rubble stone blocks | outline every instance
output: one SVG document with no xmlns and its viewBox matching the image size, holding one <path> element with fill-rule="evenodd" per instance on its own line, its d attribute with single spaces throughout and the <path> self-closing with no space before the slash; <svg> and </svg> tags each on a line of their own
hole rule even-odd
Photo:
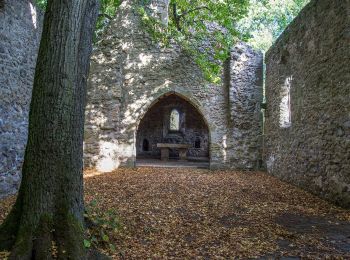
<svg viewBox="0 0 350 260">
<path fill-rule="evenodd" d="M 30 0 L 17 0 L 15 1 L 5 1 L 3 6 L 0 9 L 0 198 L 8 194 L 14 194 L 17 190 L 21 179 L 20 175 L 23 161 L 25 147 L 27 139 L 28 115 L 37 54 L 38 50 L 42 27 L 42 21 L 43 15 Z"/>
</svg>

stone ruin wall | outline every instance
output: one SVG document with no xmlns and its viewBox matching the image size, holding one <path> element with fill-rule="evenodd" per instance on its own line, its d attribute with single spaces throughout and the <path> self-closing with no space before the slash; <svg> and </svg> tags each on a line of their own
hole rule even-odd
<svg viewBox="0 0 350 260">
<path fill-rule="evenodd" d="M 266 113 L 265 136 L 265 149 L 264 154 L 267 166 L 268 172 L 280 178 L 346 207 L 350 207 L 350 75 L 349 71 L 350 57 L 350 0 L 312 0 L 281 36 L 267 54 L 266 59 L 267 68 L 266 89 L 267 108 Z M 291 121 L 288 117 L 288 90 L 290 94 L 290 101 Z"/>
<path fill-rule="evenodd" d="M 42 14 L 30 0 L 5 0 L 0 8 L 0 198 L 5 195 L 16 192 L 20 181 L 20 175 L 27 138 L 28 116 L 35 65 L 42 28 Z"/>
<path fill-rule="evenodd" d="M 102 171 L 109 171 L 121 166 L 134 166 L 136 154 L 136 134 L 139 123 L 149 107 L 165 94 L 175 93 L 191 103 L 204 116 L 204 120 L 208 123 L 210 135 L 210 162 L 211 168 L 225 168 L 256 169 L 260 158 L 259 152 L 261 148 L 261 131 L 260 104 L 262 100 L 262 55 L 248 47 L 242 44 L 232 51 L 232 59 L 229 63 L 227 77 L 221 85 L 210 84 L 203 79 L 202 73 L 193 60 L 176 46 L 169 48 L 159 48 L 143 30 L 138 14 L 133 8 L 129 1 L 124 1 L 119 9 L 116 17 L 112 22 L 94 51 L 92 59 L 88 91 L 88 101 L 86 113 L 85 138 L 85 167 L 95 167 Z M 246 150 L 251 152 L 242 152 Z"/>
<path fill-rule="evenodd" d="M 98 166 L 106 162 L 112 168 L 122 165 L 134 166 L 135 154 L 135 136 L 139 121 L 151 105 L 165 93 L 176 93 L 192 104 L 204 115 L 210 129 L 212 168 L 227 167 L 245 169 L 254 169 L 261 164 L 261 123 L 260 116 L 262 61 L 261 55 L 242 43 L 234 48 L 228 61 L 223 85 L 215 86 L 204 81 L 200 71 L 190 58 L 177 48 L 159 49 L 141 29 L 137 15 L 126 7 L 121 10 L 105 34 L 104 38 L 96 47 L 92 58 L 85 131 L 85 166 Z M 266 55 L 267 70 L 266 89 L 267 103 L 264 148 L 263 153 L 268 171 L 276 176 L 349 208 L 350 180 L 350 133 L 349 102 L 350 98 L 349 49 L 350 38 L 349 27 L 349 0 L 313 0 L 301 13 L 282 35 Z M 27 120 L 36 58 L 41 30 L 42 15 L 29 0 L 5 1 L 0 10 L 0 196 L 17 192 L 27 135 Z M 167 17 L 162 16 L 161 9 L 156 7 L 155 11 L 166 24 Z M 290 95 L 291 122 L 288 117 L 288 90 Z"/>
<path fill-rule="evenodd" d="M 229 135 L 231 138 L 230 149 L 230 163 L 236 169 L 260 169 L 262 166 L 262 142 L 263 116 L 261 110 L 261 105 L 263 101 L 263 54 L 253 49 L 246 44 L 238 43 L 231 52 L 229 67 L 229 74 L 227 80 L 229 84 Z"/>
<path fill-rule="evenodd" d="M 210 84 L 203 79 L 201 71 L 192 60 L 177 47 L 162 49 L 156 46 L 142 30 L 137 14 L 126 5 L 119 13 L 107 30 L 103 39 L 96 47 L 92 58 L 85 131 L 85 167 L 109 166 L 111 170 L 119 166 L 134 166 L 136 153 L 135 148 L 136 130 L 141 119 L 152 104 L 165 94 L 175 93 L 189 102 L 204 116 L 210 131 L 211 168 L 226 168 L 255 169 L 260 156 L 257 148 L 253 153 L 253 148 L 261 146 L 256 142 L 261 135 L 258 105 L 261 101 L 260 66 L 262 58 L 260 53 L 254 51 L 244 44 L 237 45 L 232 52 L 232 57 L 226 69 L 224 84 L 220 85 Z M 20 181 L 20 175 L 27 135 L 28 115 L 36 59 L 42 26 L 43 14 L 28 0 L 6 1 L 0 12 L 0 36 L 2 40 L 0 44 L 0 154 L 0 196 L 16 192 Z M 156 13 L 166 22 L 166 18 L 160 12 L 162 8 L 157 8 Z M 246 108 L 244 99 L 250 99 L 252 106 Z M 254 126 L 250 135 L 247 124 Z M 244 118 L 239 114 L 246 111 Z M 251 153 L 245 153 L 245 146 Z"/>
</svg>

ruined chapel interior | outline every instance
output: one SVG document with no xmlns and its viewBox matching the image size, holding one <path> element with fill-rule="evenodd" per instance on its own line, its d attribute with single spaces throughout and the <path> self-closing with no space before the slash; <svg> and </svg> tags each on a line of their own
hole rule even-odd
<svg viewBox="0 0 350 260">
<path fill-rule="evenodd" d="M 152 42 L 149 35 L 142 29 L 139 15 L 133 11 L 130 1 L 123 1 L 116 14 L 93 49 L 87 93 L 84 138 L 84 164 L 87 169 L 94 168 L 101 172 L 110 172 L 121 167 L 138 167 L 138 161 L 150 160 L 162 163 L 161 158 L 177 163 L 181 158 L 189 162 L 205 163 L 208 169 L 231 169 L 247 171 L 261 170 L 345 207 L 350 207 L 350 101 L 349 45 L 350 33 L 349 2 L 344 0 L 312 0 L 300 13 L 265 54 L 243 42 L 238 42 L 231 49 L 220 84 L 211 83 L 205 80 L 202 72 L 190 56 L 176 46 L 161 48 Z M 3 7 L 0 14 L 0 97 L 0 146 L 1 150 L 0 167 L 0 196 L 13 193 L 18 189 L 27 135 L 28 115 L 36 59 L 42 26 L 43 14 L 30 0 L 22 0 L 14 2 L 15 8 Z M 156 9 L 161 18 L 166 20 L 166 6 L 169 1 L 157 1 Z M 21 28 L 14 31 L 7 28 Z"/>
<path fill-rule="evenodd" d="M 70 55 L 71 45 L 80 50 L 81 44 L 71 40 L 77 31 L 64 28 L 76 28 L 79 19 L 90 22 L 90 16 L 67 16 L 80 6 L 97 9 L 96 1 L 16 0 L 0 0 L 0 259 L 301 259 L 350 259 L 350 0 L 187 0 L 104 0 L 101 4 L 118 3 L 111 17 L 98 16 L 106 24 L 94 31 L 96 38 L 92 46 L 89 73 L 77 73 L 81 67 L 80 52 Z M 221 69 L 216 81 L 210 81 L 193 54 L 172 38 L 166 46 L 159 43 L 145 26 L 145 16 L 162 29 L 167 28 L 181 12 L 171 4 L 197 3 L 199 11 L 208 12 L 203 3 L 241 5 L 249 2 L 253 14 L 259 9 L 272 22 L 286 8 L 286 15 L 299 4 L 296 12 L 271 40 L 268 48 L 259 48 L 250 41 L 236 40 L 229 44 L 222 61 L 213 60 Z M 59 46 L 56 57 L 41 49 L 40 44 L 51 38 L 41 36 L 53 36 L 55 44 L 43 46 Z M 205 29 L 222 37 L 228 36 L 222 27 L 200 21 Z M 54 17 L 59 24 L 65 16 L 62 29 L 47 25 L 47 17 Z M 206 36 L 202 44 L 211 51 L 218 41 Z M 219 10 L 219 14 L 234 20 L 238 13 Z M 61 12 L 47 12 L 50 1 L 61 8 Z M 276 6 L 277 13 L 268 9 Z M 34 99 L 44 93 L 44 98 Z M 38 109 L 33 109 L 33 99 Z"/>
</svg>

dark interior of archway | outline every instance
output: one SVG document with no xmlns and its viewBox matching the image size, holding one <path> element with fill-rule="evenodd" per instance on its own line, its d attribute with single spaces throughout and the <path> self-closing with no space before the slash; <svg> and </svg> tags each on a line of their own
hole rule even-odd
<svg viewBox="0 0 350 260">
<path fill-rule="evenodd" d="M 209 156 L 209 130 L 202 116 L 192 104 L 180 97 L 174 94 L 163 97 L 154 105 L 149 109 L 141 121 L 138 128 L 136 142 L 137 158 L 152 158 L 156 159 L 160 158 L 160 150 L 157 146 L 157 143 L 172 143 L 191 144 L 187 154 L 190 160 L 208 160 Z M 170 158 L 178 158 L 178 153 L 177 149 L 171 149 L 169 154 Z M 170 117 L 175 110 L 175 117 Z M 178 128 L 174 127 L 174 123 L 178 124 Z M 178 129 L 177 131 L 170 129 Z"/>
</svg>

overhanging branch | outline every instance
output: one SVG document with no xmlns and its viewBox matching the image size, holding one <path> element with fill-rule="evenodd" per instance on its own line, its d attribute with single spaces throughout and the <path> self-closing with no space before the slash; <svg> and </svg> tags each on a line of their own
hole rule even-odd
<svg viewBox="0 0 350 260">
<path fill-rule="evenodd" d="M 114 19 L 112 17 L 105 13 L 101 13 L 97 16 L 100 17 L 104 17 L 110 20 Z"/>
<path fill-rule="evenodd" d="M 206 9 L 210 11 L 211 11 L 209 7 L 207 6 L 202 6 L 195 8 L 185 12 L 182 14 L 178 16 L 181 18 L 188 14 L 199 10 Z"/>
</svg>

